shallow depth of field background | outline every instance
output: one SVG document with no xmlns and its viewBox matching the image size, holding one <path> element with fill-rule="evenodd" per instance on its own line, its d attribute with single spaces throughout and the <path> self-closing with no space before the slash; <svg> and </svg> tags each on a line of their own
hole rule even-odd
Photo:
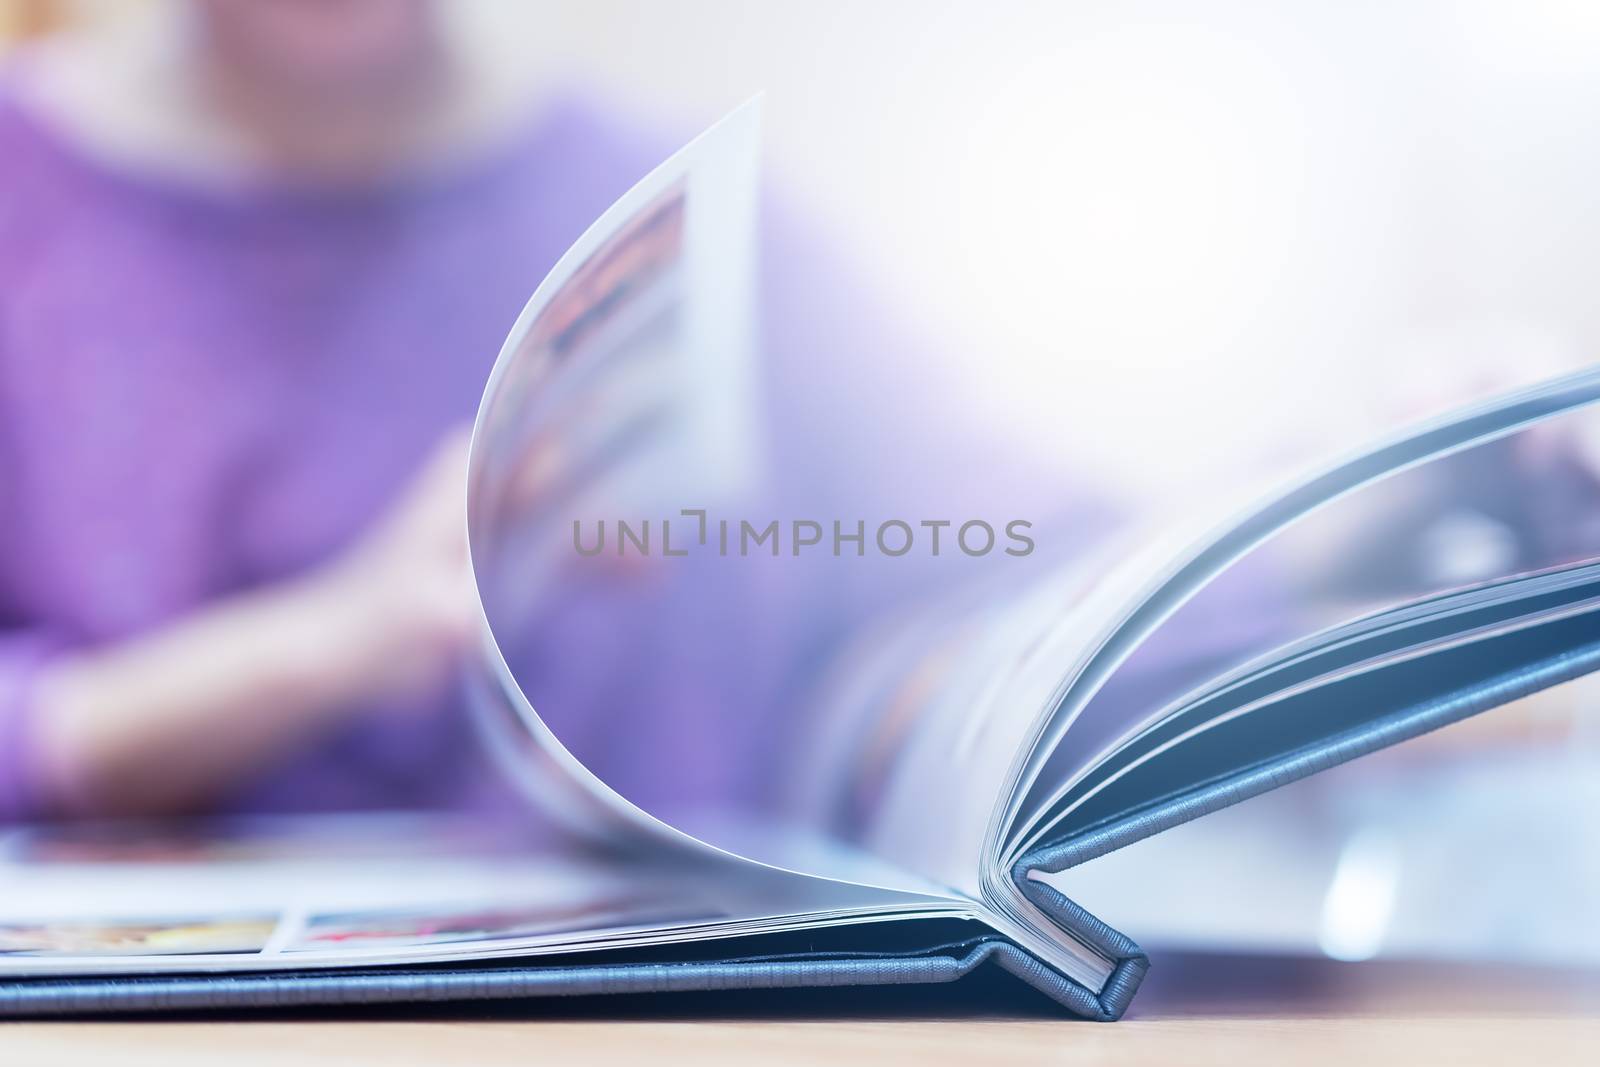
<svg viewBox="0 0 1600 1067">
<path fill-rule="evenodd" d="M 1322 5 L 1145 0 L 1117 3 L 790 0 L 756 4 L 722 0 L 467 3 L 456 31 L 491 35 L 506 68 L 540 86 L 575 87 L 675 142 L 757 90 L 767 92 L 767 171 L 783 196 L 850 254 L 905 318 L 953 345 L 979 421 L 993 420 L 1069 467 L 1087 464 L 1149 498 L 1200 491 L 1254 468 L 1346 449 L 1377 428 L 1583 362 L 1600 346 L 1600 306 L 1592 299 L 1600 218 L 1590 209 L 1600 170 L 1600 11 L 1582 0 Z M 11 36 L 44 25 L 87 23 L 114 38 L 154 3 L 10 1 L 1 20 Z"/>
</svg>

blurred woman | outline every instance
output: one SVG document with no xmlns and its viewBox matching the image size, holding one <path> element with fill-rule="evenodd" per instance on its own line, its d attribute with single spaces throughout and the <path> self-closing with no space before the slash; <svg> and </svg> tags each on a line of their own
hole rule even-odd
<svg viewBox="0 0 1600 1067">
<path fill-rule="evenodd" d="M 204 0 L 109 50 L 84 37 L 49 40 L 15 54 L 0 89 L 0 615 L 0 818 L 209 809 L 281 809 L 482 803 L 496 786 L 479 768 L 449 681 L 469 617 L 461 511 L 464 431 L 504 332 L 546 269 L 585 225 L 661 155 L 606 128 L 580 107 L 533 100 L 452 48 L 436 8 L 420 0 Z"/>
</svg>

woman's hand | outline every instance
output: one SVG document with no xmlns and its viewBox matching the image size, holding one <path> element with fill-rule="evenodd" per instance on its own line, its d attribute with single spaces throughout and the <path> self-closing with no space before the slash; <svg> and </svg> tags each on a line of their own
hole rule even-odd
<svg viewBox="0 0 1600 1067">
<path fill-rule="evenodd" d="M 476 612 L 476 594 L 471 583 L 465 527 L 465 481 L 468 435 L 462 430 L 443 441 L 391 507 L 351 549 L 312 579 L 312 594 L 340 627 L 338 667 L 345 683 L 357 692 L 407 698 L 426 695 L 448 677 L 470 635 Z"/>
</svg>

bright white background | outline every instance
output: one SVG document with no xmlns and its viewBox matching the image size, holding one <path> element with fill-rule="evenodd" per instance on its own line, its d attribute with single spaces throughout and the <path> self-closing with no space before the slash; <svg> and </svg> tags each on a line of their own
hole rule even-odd
<svg viewBox="0 0 1600 1067">
<path fill-rule="evenodd" d="M 483 8 L 507 47 L 643 117 L 690 130 L 756 90 L 767 91 L 769 167 L 777 183 L 859 258 L 904 314 L 953 339 L 976 402 L 1039 447 L 1150 491 L 1191 489 L 1302 450 L 1351 445 L 1375 425 L 1590 359 L 1600 330 L 1594 291 L 1600 224 L 1600 4 L 1571 0 L 1512 3 L 1125 3 L 674 0 L 593 0 Z"/>
</svg>

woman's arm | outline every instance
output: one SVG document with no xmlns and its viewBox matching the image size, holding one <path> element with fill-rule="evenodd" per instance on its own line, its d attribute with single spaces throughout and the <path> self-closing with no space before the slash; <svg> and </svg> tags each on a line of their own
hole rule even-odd
<svg viewBox="0 0 1600 1067">
<path fill-rule="evenodd" d="M 217 602 L 159 630 L 107 647 L 57 656 L 40 670 L 31 688 L 29 754 L 40 807 L 52 814 L 147 814 L 192 809 L 240 777 L 329 731 L 372 697 L 420 692 L 444 679 L 469 632 L 473 600 L 467 576 L 463 512 L 464 437 L 445 444 L 391 512 L 352 551 L 322 570 L 294 581 Z"/>
</svg>

